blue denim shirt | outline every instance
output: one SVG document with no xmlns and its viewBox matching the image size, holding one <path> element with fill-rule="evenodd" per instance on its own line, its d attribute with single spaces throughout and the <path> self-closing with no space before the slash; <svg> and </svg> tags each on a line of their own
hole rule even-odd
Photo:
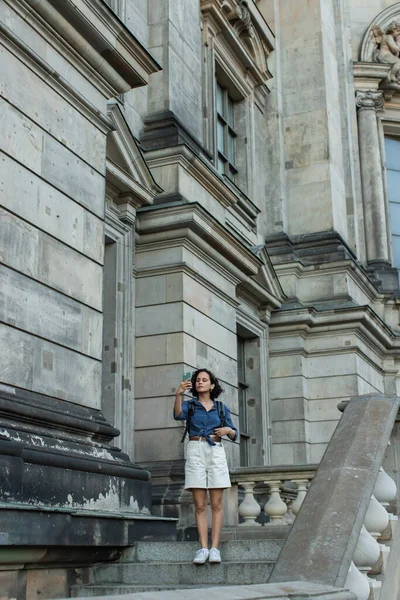
<svg viewBox="0 0 400 600">
<path fill-rule="evenodd" d="M 220 427 L 220 420 L 218 414 L 217 406 L 215 400 L 213 402 L 213 407 L 208 412 L 204 407 L 196 398 L 193 398 L 195 405 L 194 413 L 191 419 L 189 437 L 194 436 L 205 437 L 210 445 L 215 445 L 215 443 L 210 436 L 215 433 L 215 429 Z M 232 428 L 235 432 L 235 436 L 234 441 L 238 438 L 238 430 L 233 424 L 229 408 L 224 403 L 225 415 L 225 420 L 226 426 Z M 182 411 L 179 417 L 176 417 L 175 410 L 173 415 L 175 420 L 186 420 L 188 413 L 189 401 L 184 401 L 182 404 Z"/>
</svg>

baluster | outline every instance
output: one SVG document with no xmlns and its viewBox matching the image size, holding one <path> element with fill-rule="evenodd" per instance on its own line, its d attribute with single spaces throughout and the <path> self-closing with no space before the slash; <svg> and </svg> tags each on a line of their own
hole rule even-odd
<svg viewBox="0 0 400 600">
<path fill-rule="evenodd" d="M 381 535 L 385 540 L 389 540 L 393 536 L 392 526 L 396 523 L 397 517 L 387 512 L 389 506 L 391 501 L 394 500 L 397 494 L 397 488 L 396 484 L 390 476 L 384 471 L 383 467 L 381 467 L 378 474 L 374 489 L 374 495 L 376 499 L 387 513 L 389 518 L 388 526 L 385 532 L 381 531 Z M 380 543 L 380 546 L 382 558 L 379 571 L 384 572 L 390 555 L 390 547 L 384 543 Z"/>
<path fill-rule="evenodd" d="M 353 561 L 351 563 L 346 580 L 344 587 L 350 590 L 356 595 L 358 600 L 368 600 L 370 595 L 370 587 L 368 582 L 364 576 L 360 572 L 355 565 Z"/>
<path fill-rule="evenodd" d="M 292 506 L 293 508 L 293 503 L 294 502 L 289 499 L 288 499 L 284 501 L 287 507 L 287 511 L 283 518 L 290 527 L 293 523 L 295 519 L 295 515 L 293 513 Z"/>
<path fill-rule="evenodd" d="M 281 481 L 267 481 L 270 489 L 270 497 L 265 505 L 264 509 L 265 513 L 269 516 L 270 520 L 269 525 L 285 525 L 288 523 L 283 518 L 287 511 L 287 507 L 284 501 L 281 499 L 280 492 Z"/>
<path fill-rule="evenodd" d="M 307 494 L 308 482 L 307 480 L 294 480 L 293 483 L 297 484 L 298 491 L 297 496 L 295 500 L 292 505 L 292 511 L 294 515 L 297 515 L 303 502 L 306 495 Z"/>
<path fill-rule="evenodd" d="M 353 558 L 354 564 L 367 581 L 369 586 L 373 591 L 373 597 L 377 598 L 377 592 L 381 587 L 381 582 L 370 578 L 367 575 L 378 561 L 380 557 L 381 551 L 380 546 L 376 540 L 367 530 L 363 524 Z"/>
<path fill-rule="evenodd" d="M 372 495 L 370 501 L 367 511 L 364 523 L 367 530 L 373 537 L 378 538 L 386 528 L 388 524 L 389 520 L 388 514 L 384 507 L 377 501 L 374 495 Z"/>
<path fill-rule="evenodd" d="M 239 525 L 246 526 L 259 526 L 260 524 L 255 520 L 261 512 L 261 508 L 257 501 L 255 500 L 254 495 L 254 489 L 256 484 L 253 482 L 245 482 L 240 484 L 240 485 L 244 490 L 245 495 L 243 500 L 238 509 L 239 514 L 245 521 Z"/>
<path fill-rule="evenodd" d="M 374 489 L 374 495 L 377 500 L 386 508 L 390 503 L 396 496 L 397 492 L 397 488 L 396 484 L 390 476 L 384 471 L 383 467 L 380 468 L 376 481 Z"/>
</svg>

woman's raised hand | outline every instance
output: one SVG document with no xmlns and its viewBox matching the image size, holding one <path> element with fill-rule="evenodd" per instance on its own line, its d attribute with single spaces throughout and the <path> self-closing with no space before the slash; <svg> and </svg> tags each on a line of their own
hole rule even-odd
<svg viewBox="0 0 400 600">
<path fill-rule="evenodd" d="M 186 391 L 187 391 L 192 388 L 191 378 L 186 379 L 188 380 L 183 381 L 180 383 L 176 393 L 178 396 L 178 394 L 182 394 Z"/>
</svg>

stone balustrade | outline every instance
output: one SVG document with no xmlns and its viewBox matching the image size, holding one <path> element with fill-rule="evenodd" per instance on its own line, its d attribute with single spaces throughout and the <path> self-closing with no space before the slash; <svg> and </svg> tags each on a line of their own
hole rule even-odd
<svg viewBox="0 0 400 600">
<path fill-rule="evenodd" d="M 390 547 L 386 542 L 392 538 L 396 528 L 398 517 L 388 512 L 388 508 L 397 496 L 397 487 L 392 478 L 380 467 L 373 491 L 359 536 L 356 548 L 346 581 L 346 586 L 357 595 L 358 600 L 379 600 L 383 581 L 390 551 Z"/>
<path fill-rule="evenodd" d="M 301 465 L 303 466 L 255 467 L 241 467 L 231 471 L 231 477 L 232 487 L 229 492 L 229 505 L 227 525 L 252 526 L 258 527 L 263 524 L 268 527 L 277 526 L 286 526 L 291 525 L 302 504 L 307 492 L 308 486 L 316 472 L 316 465 Z M 264 515 L 261 523 L 260 516 L 263 511 Z M 233 514 L 236 506 L 237 514 Z"/>
</svg>

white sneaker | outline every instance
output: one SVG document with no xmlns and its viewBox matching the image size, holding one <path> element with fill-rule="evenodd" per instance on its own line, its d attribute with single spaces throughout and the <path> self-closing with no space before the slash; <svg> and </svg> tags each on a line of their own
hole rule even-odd
<svg viewBox="0 0 400 600">
<path fill-rule="evenodd" d="M 206 548 L 202 548 L 197 551 L 194 560 L 193 558 L 193 563 L 199 565 L 204 564 L 207 560 L 209 556 L 209 550 Z"/>
<path fill-rule="evenodd" d="M 220 551 L 216 548 L 211 548 L 209 552 L 209 562 L 212 563 L 221 563 L 221 558 Z"/>
</svg>

